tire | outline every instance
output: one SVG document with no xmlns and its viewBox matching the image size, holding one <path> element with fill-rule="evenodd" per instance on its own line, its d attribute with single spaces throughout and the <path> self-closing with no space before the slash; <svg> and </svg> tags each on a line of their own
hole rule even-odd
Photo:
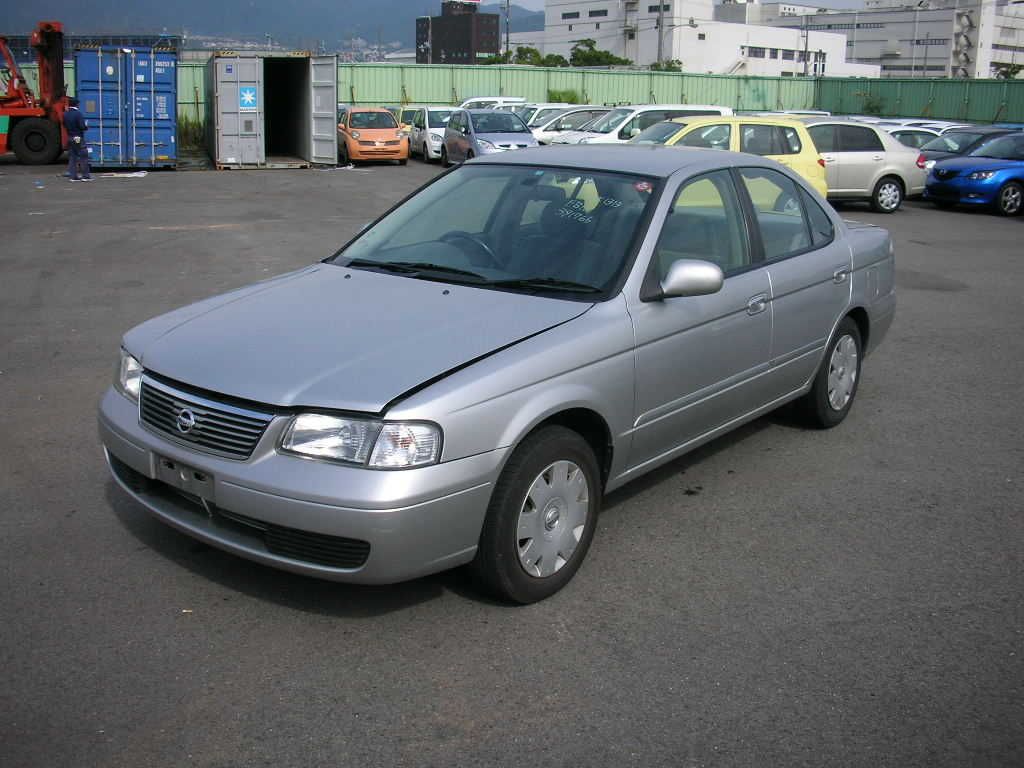
<svg viewBox="0 0 1024 768">
<path fill-rule="evenodd" d="M 1019 182 L 1011 181 L 1003 185 L 1000 189 L 997 195 L 995 205 L 996 212 L 1000 215 L 1005 216 L 1014 216 L 1019 215 L 1024 207 L 1024 188 Z"/>
<path fill-rule="evenodd" d="M 828 345 L 821 365 L 810 391 L 796 402 L 809 425 L 823 429 L 831 428 L 842 422 L 852 407 L 859 384 L 863 356 L 861 334 L 855 321 L 848 316 L 842 320 Z"/>
<path fill-rule="evenodd" d="M 408 162 L 408 160 L 406 159 L 402 159 L 397 162 L 401 166 L 406 166 Z"/>
<path fill-rule="evenodd" d="M 500 599 L 521 604 L 529 604 L 549 597 L 570 581 L 585 557 L 593 537 L 601 500 L 602 489 L 598 465 L 592 449 L 578 433 L 561 426 L 547 426 L 529 435 L 516 449 L 495 485 L 483 527 L 476 556 L 471 568 L 480 586 Z"/>
<path fill-rule="evenodd" d="M 343 144 L 339 145 L 338 154 L 338 164 L 343 167 L 349 165 L 350 163 L 347 147 L 347 144 Z"/>
<path fill-rule="evenodd" d="M 474 152 L 471 150 L 467 152 L 465 159 L 463 162 L 467 162 L 475 157 Z"/>
<path fill-rule="evenodd" d="M 422 158 L 424 163 L 429 164 L 432 162 L 429 152 L 429 148 L 425 142 L 422 149 Z"/>
<path fill-rule="evenodd" d="M 441 159 L 440 157 L 442 167 L 446 168 L 450 167 L 451 163 L 449 161 L 446 147 L 442 145 L 441 154 Z"/>
<path fill-rule="evenodd" d="M 62 152 L 60 127 L 52 121 L 41 118 L 27 118 L 19 121 L 10 133 L 10 145 L 20 163 L 30 165 L 39 165 L 53 163 Z"/>
<path fill-rule="evenodd" d="M 870 203 L 872 210 L 879 213 L 891 214 L 899 209 L 903 200 L 903 187 L 898 178 L 891 176 L 885 176 L 877 182 L 871 196 Z"/>
</svg>

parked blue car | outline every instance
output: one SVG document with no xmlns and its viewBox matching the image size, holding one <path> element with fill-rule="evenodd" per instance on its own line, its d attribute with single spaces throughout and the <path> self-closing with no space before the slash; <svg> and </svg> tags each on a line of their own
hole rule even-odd
<svg viewBox="0 0 1024 768">
<path fill-rule="evenodd" d="M 1019 215 L 1024 207 L 1024 134 L 1017 133 L 997 137 L 977 147 L 966 156 L 939 161 L 931 170 L 927 179 L 924 197 L 939 207 L 945 208 L 960 204 L 990 207 L 1003 216 Z"/>
<path fill-rule="evenodd" d="M 444 167 L 479 156 L 538 146 L 538 142 L 524 122 L 515 113 L 493 110 L 458 110 L 453 112 L 446 126 L 444 142 L 441 151 L 441 162 Z"/>
</svg>

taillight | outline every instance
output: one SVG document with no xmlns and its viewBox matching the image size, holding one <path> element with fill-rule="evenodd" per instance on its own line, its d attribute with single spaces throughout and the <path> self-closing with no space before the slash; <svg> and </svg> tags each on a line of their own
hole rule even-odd
<svg viewBox="0 0 1024 768">
<path fill-rule="evenodd" d="M 824 168 L 826 164 L 824 160 L 820 155 L 817 160 L 817 162 L 820 166 Z"/>
<path fill-rule="evenodd" d="M 918 157 L 916 163 L 917 167 L 922 170 L 926 169 L 926 159 L 922 152 Z"/>
</svg>

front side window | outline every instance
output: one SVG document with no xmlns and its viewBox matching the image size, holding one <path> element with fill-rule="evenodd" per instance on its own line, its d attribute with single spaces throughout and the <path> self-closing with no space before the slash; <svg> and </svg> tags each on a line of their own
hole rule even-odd
<svg viewBox="0 0 1024 768">
<path fill-rule="evenodd" d="M 419 110 L 413 109 L 404 109 L 401 114 L 401 122 L 407 125 L 412 123 L 416 116 Z"/>
<path fill-rule="evenodd" d="M 740 143 L 740 151 L 764 156 L 773 155 L 798 154 L 801 150 L 801 143 L 796 131 L 791 127 L 772 125 L 745 124 L 741 126 Z"/>
<path fill-rule="evenodd" d="M 820 205 L 804 189 L 800 189 L 801 196 L 806 213 L 814 247 L 821 247 L 832 241 L 834 237 L 834 227 L 832 221 Z"/>
<path fill-rule="evenodd" d="M 795 182 L 780 172 L 765 168 L 742 168 L 740 174 L 745 188 L 754 207 L 763 242 L 765 259 L 769 261 L 782 258 L 811 248 L 810 232 L 804 218 L 803 203 Z"/>
<path fill-rule="evenodd" d="M 1024 135 L 1006 135 L 987 141 L 968 153 L 970 156 L 1009 160 L 1024 160 Z"/>
<path fill-rule="evenodd" d="M 328 261 L 337 265 L 392 273 L 411 278 L 464 284 L 499 290 L 513 290 L 590 301 L 600 298 L 616 283 L 628 263 L 634 241 L 657 186 L 654 180 L 635 175 L 514 165 L 468 165 L 447 174 L 406 201 Z"/>
<path fill-rule="evenodd" d="M 398 126 L 394 116 L 389 112 L 352 112 L 350 116 L 350 127 L 353 129 L 382 129 L 397 128 Z"/>
<path fill-rule="evenodd" d="M 653 258 L 658 280 L 664 280 L 672 264 L 679 259 L 693 259 L 710 261 L 716 264 L 727 274 L 750 266 L 751 260 L 743 225 L 743 216 L 730 173 L 723 170 L 702 175 L 686 181 L 680 189 L 663 226 Z"/>
<path fill-rule="evenodd" d="M 688 133 L 679 140 L 675 145 L 682 146 L 723 150 L 729 150 L 730 146 L 732 125 L 727 124 L 715 124 L 697 128 Z"/>
</svg>

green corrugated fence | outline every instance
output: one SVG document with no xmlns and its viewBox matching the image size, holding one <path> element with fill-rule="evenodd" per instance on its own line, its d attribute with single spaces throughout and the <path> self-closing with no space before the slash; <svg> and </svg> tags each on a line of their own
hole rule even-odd
<svg viewBox="0 0 1024 768">
<path fill-rule="evenodd" d="M 338 66 L 338 99 L 342 102 L 379 105 L 409 103 L 454 104 L 472 96 L 491 95 L 520 96 L 532 101 L 546 101 L 550 90 L 575 91 L 581 102 L 601 104 L 649 103 L 683 103 L 723 105 L 739 110 L 822 109 L 837 113 L 862 113 L 983 122 L 1024 122 L 1024 80 L 859 79 L 845 78 L 785 78 L 622 71 L 486 66 L 343 64 Z M 178 118 L 201 122 L 206 121 L 205 63 L 185 60 L 178 65 Z M 73 65 L 64 64 L 69 93 L 74 93 Z M 36 84 L 35 66 L 25 66 L 24 73 L 30 84 Z"/>
</svg>

